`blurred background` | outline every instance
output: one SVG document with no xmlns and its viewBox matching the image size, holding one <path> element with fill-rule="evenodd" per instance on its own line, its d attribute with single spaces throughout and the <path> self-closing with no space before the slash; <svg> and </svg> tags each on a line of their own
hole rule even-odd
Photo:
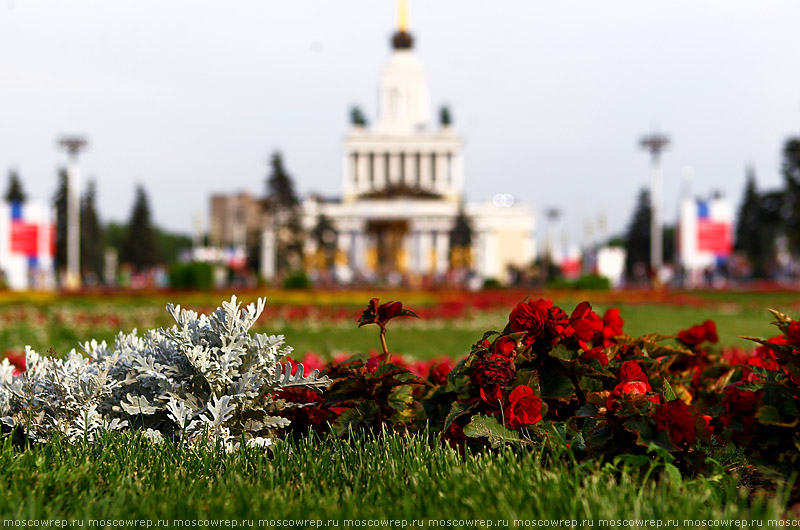
<svg viewBox="0 0 800 530">
<path fill-rule="evenodd" d="M 255 287 L 444 287 L 478 289 L 492 286 L 614 288 L 706 288 L 794 286 L 800 273 L 800 37 L 796 30 L 800 7 L 796 2 L 636 2 L 619 0 L 558 2 L 450 0 L 425 3 L 413 0 L 188 2 L 1 0 L 0 9 L 0 170 L 6 173 L 0 208 L 0 268 L 4 288 L 18 290 Z"/>
</svg>

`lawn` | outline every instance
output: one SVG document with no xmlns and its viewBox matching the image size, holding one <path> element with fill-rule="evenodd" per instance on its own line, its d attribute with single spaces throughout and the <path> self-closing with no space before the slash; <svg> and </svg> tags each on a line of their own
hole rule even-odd
<svg viewBox="0 0 800 530">
<path fill-rule="evenodd" d="M 59 441 L 23 450 L 5 440 L 0 447 L 0 515 L 5 519 L 74 519 L 79 520 L 162 519 L 174 526 L 177 519 L 254 521 L 255 526 L 273 527 L 277 521 L 303 528 L 350 519 L 363 521 L 352 526 L 390 527 L 389 518 L 430 527 L 435 520 L 456 528 L 460 521 L 508 522 L 510 527 L 525 527 L 536 521 L 610 521 L 606 526 L 631 526 L 630 521 L 653 520 L 668 528 L 714 526 L 714 521 L 773 520 L 784 515 L 788 497 L 780 484 L 766 493 L 750 486 L 759 484 L 735 454 L 715 455 L 716 461 L 696 477 L 678 477 L 653 460 L 650 467 L 628 469 L 623 462 L 576 463 L 567 452 L 559 455 L 538 451 L 508 449 L 462 454 L 442 444 L 434 433 L 366 437 L 362 434 L 349 441 L 309 438 L 281 443 L 272 452 L 250 449 L 193 452 L 167 444 L 156 446 L 131 433 L 112 434 L 93 446 L 71 446 Z M 0 300 L 0 347 L 5 351 L 20 351 L 27 343 L 43 354 L 51 347 L 60 355 L 90 337 L 111 341 L 118 331 L 171 325 L 164 307 L 167 300 L 206 312 L 228 296 L 214 293 L 143 297 L 10 297 Z M 738 335 L 774 336 L 766 306 L 797 313 L 793 294 L 729 294 L 701 293 L 673 301 L 663 295 L 646 304 L 647 297 L 601 293 L 594 305 L 599 314 L 611 307 L 620 307 L 628 335 L 657 332 L 671 334 L 708 319 L 716 321 L 723 346 L 748 346 Z M 442 355 L 460 359 L 487 329 L 503 329 L 515 300 L 523 299 L 524 293 L 470 302 L 453 314 L 453 294 L 421 293 L 380 293 L 381 300 L 399 299 L 426 316 L 421 319 L 397 319 L 391 323 L 387 338 L 391 349 L 408 357 L 422 359 Z M 356 317 L 371 296 L 367 293 L 273 293 L 267 295 L 274 309 L 256 326 L 256 331 L 282 334 L 300 354 L 310 351 L 326 356 L 378 349 L 377 327 L 357 328 Z M 569 312 L 581 299 L 595 300 L 591 294 L 553 293 L 554 300 Z M 253 301 L 259 293 L 245 293 L 243 302 Z"/>
<path fill-rule="evenodd" d="M 463 456 L 428 435 L 361 438 L 348 442 L 308 439 L 279 446 L 272 454 L 250 449 L 227 454 L 213 451 L 193 453 L 167 445 L 155 446 L 142 439 L 123 434 L 111 436 L 91 447 L 61 445 L 57 442 L 21 452 L 6 444 L 0 451 L 0 475 L 4 491 L 0 499 L 0 515 L 6 519 L 161 519 L 176 527 L 175 519 L 245 520 L 266 521 L 337 520 L 378 521 L 392 519 L 407 521 L 472 521 L 513 522 L 573 519 L 579 521 L 659 520 L 665 527 L 684 527 L 684 519 L 708 521 L 763 520 L 778 518 L 785 510 L 782 493 L 769 498 L 738 487 L 738 478 L 718 468 L 707 476 L 689 479 L 660 474 L 660 470 L 631 472 L 622 466 L 572 463 L 568 454 L 548 459 L 535 452 L 504 450 Z M 668 526 L 669 519 L 678 520 L 678 525 Z M 311 523 L 296 525 L 306 529 Z"/>
</svg>

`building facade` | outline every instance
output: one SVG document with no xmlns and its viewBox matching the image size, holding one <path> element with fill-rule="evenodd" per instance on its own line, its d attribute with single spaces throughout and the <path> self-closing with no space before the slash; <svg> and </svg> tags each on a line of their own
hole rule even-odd
<svg viewBox="0 0 800 530">
<path fill-rule="evenodd" d="M 345 137 L 342 161 L 342 198 L 333 202 L 311 197 L 302 202 L 303 227 L 310 233 L 324 218 L 335 231 L 335 258 L 333 267 L 337 281 L 342 282 L 424 277 L 440 279 L 450 271 L 458 269 L 479 281 L 489 279 L 504 280 L 509 267 L 526 268 L 535 258 L 535 222 L 531 208 L 514 202 L 510 196 L 484 203 L 464 204 L 464 165 L 461 139 L 446 119 L 432 125 L 430 97 L 423 66 L 413 49 L 413 39 L 406 26 L 404 4 L 400 2 L 398 29 L 393 36 L 391 54 L 380 79 L 378 119 L 372 128 L 362 123 L 353 123 Z M 275 272 L 275 227 L 268 226 L 262 236 L 262 275 L 269 279 Z M 470 228 L 466 241 L 455 233 L 460 216 Z M 320 252 L 317 243 L 310 237 L 306 247 L 306 256 Z"/>
</svg>

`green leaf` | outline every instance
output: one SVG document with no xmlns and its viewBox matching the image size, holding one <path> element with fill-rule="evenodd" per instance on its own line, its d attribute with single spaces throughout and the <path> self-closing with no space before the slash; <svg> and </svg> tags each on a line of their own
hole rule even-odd
<svg viewBox="0 0 800 530">
<path fill-rule="evenodd" d="M 793 428 L 798 425 L 800 419 L 796 418 L 790 423 L 783 420 L 780 413 L 776 407 L 769 405 L 762 405 L 757 411 L 755 415 L 756 419 L 763 425 L 770 425 Z"/>
<path fill-rule="evenodd" d="M 387 404 L 393 409 L 397 411 L 401 411 L 407 408 L 408 404 L 412 401 L 412 387 L 409 385 L 404 385 L 393 388 L 390 392 L 387 399 Z"/>
<path fill-rule="evenodd" d="M 464 415 L 470 412 L 477 407 L 477 403 L 468 404 L 456 401 L 452 403 L 450 411 L 445 420 L 442 433 L 446 433 L 453 421 L 459 417 Z"/>
<path fill-rule="evenodd" d="M 664 463 L 664 472 L 671 482 L 680 483 L 682 477 L 680 472 L 678 468 L 670 463 Z"/>
<path fill-rule="evenodd" d="M 593 416 L 597 414 L 599 410 L 599 406 L 592 404 L 588 403 L 576 411 L 575 415 L 578 417 L 589 417 Z"/>
<path fill-rule="evenodd" d="M 574 394 L 574 388 L 570 379 L 565 376 L 556 374 L 554 375 L 545 377 L 540 381 L 541 397 L 550 398 L 571 398 Z"/>
<path fill-rule="evenodd" d="M 361 425 L 369 425 L 373 420 L 378 411 L 378 407 L 373 401 L 364 401 L 354 408 L 349 408 L 342 412 L 336 420 L 336 431 L 338 436 L 341 437 L 348 433 L 350 429 L 354 429 Z"/>
<path fill-rule="evenodd" d="M 672 387 L 666 378 L 665 380 L 664 378 L 662 386 L 662 391 L 665 401 L 673 401 L 677 399 L 677 397 Z"/>
<path fill-rule="evenodd" d="M 538 375 L 537 371 L 533 369 L 519 369 L 517 372 L 513 387 L 516 387 L 520 385 L 524 385 L 532 388 L 535 394 L 538 395 L 540 390 Z"/>
<path fill-rule="evenodd" d="M 557 344 L 549 353 L 550 356 L 566 361 L 571 361 L 578 358 L 579 354 L 576 350 L 568 349 L 564 344 Z"/>
<path fill-rule="evenodd" d="M 494 416 L 477 415 L 472 418 L 469 424 L 464 427 L 464 434 L 469 437 L 474 438 L 488 438 L 488 439 L 493 448 L 506 443 L 520 442 L 519 435 L 516 431 L 510 430 L 501 425 Z"/>
</svg>

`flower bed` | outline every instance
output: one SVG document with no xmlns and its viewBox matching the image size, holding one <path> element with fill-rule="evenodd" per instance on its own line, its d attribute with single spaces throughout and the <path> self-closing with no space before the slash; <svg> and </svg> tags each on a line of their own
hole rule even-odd
<svg viewBox="0 0 800 530">
<path fill-rule="evenodd" d="M 283 338 L 248 332 L 265 305 L 241 310 L 234 299 L 208 317 L 172 308 L 176 325 L 140 336 L 119 334 L 113 347 L 92 342 L 82 345 L 89 359 L 72 352 L 63 362 L 26 351 L 27 373 L 18 358 L 4 361 L 0 370 L 0 409 L 4 431 L 42 442 L 58 432 L 75 441 L 90 441 L 107 429 L 143 428 L 154 441 L 169 437 L 187 443 L 220 443 L 232 449 L 240 441 L 268 446 L 289 432 L 302 436 L 312 429 L 323 435 L 351 436 L 354 431 L 439 431 L 444 442 L 461 450 L 508 445 L 569 452 L 578 460 L 622 461 L 634 465 L 658 465 L 665 473 L 701 473 L 708 461 L 734 448 L 753 462 L 788 477 L 800 458 L 800 322 L 773 311 L 779 335 L 759 342 L 756 350 L 718 349 L 716 326 L 709 320 L 671 336 L 651 334 L 636 338 L 626 335 L 619 311 L 611 308 L 601 318 L 586 301 L 578 304 L 570 314 L 546 299 L 531 299 L 513 306 L 504 330 L 487 332 L 477 339 L 468 356 L 456 363 L 444 358 L 419 363 L 391 353 L 388 323 L 398 318 L 419 316 L 396 301 L 380 305 L 376 298 L 359 314 L 359 324 L 378 327 L 379 352 L 325 361 L 311 354 L 295 362 L 288 348 L 280 349 Z"/>
</svg>

